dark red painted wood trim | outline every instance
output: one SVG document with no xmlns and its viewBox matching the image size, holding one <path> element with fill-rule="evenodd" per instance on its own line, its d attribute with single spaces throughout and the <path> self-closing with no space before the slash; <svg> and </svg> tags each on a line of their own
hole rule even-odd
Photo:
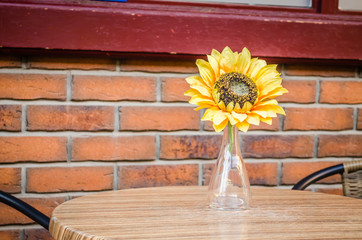
<svg viewBox="0 0 362 240">
<path fill-rule="evenodd" d="M 303 59 L 330 59 L 360 61 L 362 57 L 361 41 L 362 37 L 362 16 L 341 16 L 329 14 L 305 13 L 280 11 L 207 7 L 136 3 L 103 3 L 82 1 L 89 4 L 78 5 L 76 0 L 70 4 L 41 0 L 36 3 L 32 0 L 0 2 L 0 46 L 7 49 L 16 48 L 77 51 L 162 54 L 199 55 L 209 54 L 212 48 L 220 50 L 227 45 L 234 50 L 240 50 L 244 46 L 248 47 L 254 56 L 274 58 Z"/>
</svg>

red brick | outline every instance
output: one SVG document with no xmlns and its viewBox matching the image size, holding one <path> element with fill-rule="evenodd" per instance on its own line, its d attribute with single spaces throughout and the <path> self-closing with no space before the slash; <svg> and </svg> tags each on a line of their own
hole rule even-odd
<svg viewBox="0 0 362 240">
<path fill-rule="evenodd" d="M 66 74 L 10 74 L 2 73 L 0 76 L 0 98 L 5 99 L 22 99 L 26 100 L 35 99 L 45 99 L 66 100 Z"/>
<path fill-rule="evenodd" d="M 181 136 L 173 135 L 169 136 L 161 136 L 160 159 L 188 159 L 192 158 L 205 159 L 209 159 L 216 158 L 219 152 L 221 145 L 222 136 L 210 135 L 201 135 Z"/>
<path fill-rule="evenodd" d="M 287 162 L 283 163 L 282 172 L 282 179 L 281 183 L 284 184 L 294 184 L 310 174 L 311 174 L 324 168 L 329 167 L 333 165 L 339 164 L 339 162 L 333 162 L 329 161 L 331 162 Z M 334 183 L 341 182 L 341 178 L 339 174 L 337 174 L 319 181 L 318 183 Z"/>
<path fill-rule="evenodd" d="M 167 72 L 188 73 L 197 73 L 198 71 L 195 61 L 185 60 L 160 59 L 126 59 L 121 62 L 121 71 L 131 71 L 154 72 Z"/>
<path fill-rule="evenodd" d="M 276 163 L 246 163 L 245 166 L 246 164 L 247 173 L 249 178 L 250 184 L 255 185 L 265 185 L 274 186 L 278 184 L 278 164 Z M 208 185 L 211 177 L 212 172 L 215 166 L 215 164 L 205 164 L 203 167 L 203 185 Z"/>
<path fill-rule="evenodd" d="M 73 138 L 72 143 L 72 160 L 76 161 L 99 160 L 105 161 L 128 160 L 152 160 L 156 158 L 156 144 L 154 136 L 130 136 L 114 137 L 99 136 L 93 137 Z"/>
<path fill-rule="evenodd" d="M 0 239 L 5 240 L 18 240 L 22 239 L 20 237 L 20 230 L 1 230 L 0 233 Z"/>
<path fill-rule="evenodd" d="M 162 101 L 167 102 L 185 102 L 189 101 L 190 97 L 184 95 L 184 94 L 190 87 L 188 83 L 186 82 L 185 78 L 163 78 L 162 81 L 162 92 L 161 90 L 162 97 Z"/>
<path fill-rule="evenodd" d="M 276 135 L 272 135 L 254 136 L 251 135 L 243 137 L 243 142 L 242 144 L 243 148 L 242 152 L 244 157 L 257 158 L 280 158 L 297 157 L 304 158 L 313 156 L 314 140 L 314 136 L 304 135 L 284 135 L 280 136 Z"/>
<path fill-rule="evenodd" d="M 79 75 L 73 77 L 72 95 L 72 99 L 77 100 L 99 100 L 110 101 L 127 100 L 150 101 L 156 101 L 156 78 L 148 77 L 135 77 L 113 76 L 87 76 Z"/>
<path fill-rule="evenodd" d="M 314 103 L 316 99 L 316 81 L 294 80 L 284 80 L 282 84 L 284 88 L 288 89 L 288 93 L 284 94 L 283 95 L 276 98 L 279 102 L 283 102 L 304 103 Z"/>
<path fill-rule="evenodd" d="M 93 70 L 116 70 L 116 59 L 100 58 L 86 58 L 76 57 L 78 58 L 72 57 L 54 57 L 32 56 L 34 57 L 29 57 L 28 62 L 28 68 L 53 69 L 70 69 Z"/>
<path fill-rule="evenodd" d="M 130 166 L 120 167 L 118 173 L 120 177 L 118 187 L 120 189 L 130 188 L 151 187 L 167 186 L 190 185 L 198 185 L 198 165 L 195 164 L 185 165 L 163 165 L 141 166 Z"/>
<path fill-rule="evenodd" d="M 113 130 L 114 126 L 114 108 L 109 106 L 57 106 L 53 105 L 49 106 L 36 105 L 32 106 L 29 106 L 27 113 L 28 130 L 33 131 L 43 130 L 48 131 L 60 131 L 64 130 L 79 131 L 90 131 Z"/>
<path fill-rule="evenodd" d="M 321 84 L 320 103 L 340 103 L 355 104 L 362 103 L 362 81 L 322 81 Z"/>
<path fill-rule="evenodd" d="M 21 190 L 21 169 L 19 168 L 0 168 L 0 189 L 3 191 L 11 193 L 19 193 Z"/>
<path fill-rule="evenodd" d="M 344 157 L 348 156 L 353 157 L 362 157 L 362 135 L 319 135 L 318 157 L 329 157 L 333 156 L 336 157 Z"/>
<path fill-rule="evenodd" d="M 57 197 L 55 198 L 22 198 L 23 202 L 24 201 L 38 210 L 46 215 L 50 217 L 55 207 L 56 207 L 66 201 L 64 197 Z M 26 224 L 33 223 L 34 221 L 30 219 L 23 214 L 8 206 L 4 204 L 0 204 L 0 225 L 17 224 Z"/>
<path fill-rule="evenodd" d="M 113 167 L 106 167 L 99 166 L 95 167 L 61 167 L 31 168 L 27 169 L 27 183 L 26 192 L 56 192 L 79 191 L 92 191 L 109 190 L 113 189 Z"/>
<path fill-rule="evenodd" d="M 4 163 L 19 162 L 43 162 L 66 161 L 67 159 L 67 137 L 0 137 L 0 162 Z"/>
<path fill-rule="evenodd" d="M 358 130 L 362 130 L 362 108 L 359 108 L 358 111 L 358 115 L 357 128 Z"/>
<path fill-rule="evenodd" d="M 120 107 L 120 130 L 159 130 L 163 131 L 182 130 L 196 130 L 200 129 L 200 114 L 191 107 Z"/>
<path fill-rule="evenodd" d="M 335 66 L 313 65 L 285 65 L 285 74 L 287 75 L 302 76 L 312 76 L 333 77 L 355 77 L 355 69 L 354 67 L 344 66 Z"/>
<path fill-rule="evenodd" d="M 19 105 L 0 105 L 0 130 L 11 131 L 21 131 L 21 124 L 22 118 L 21 120 L 22 112 L 22 107 Z"/>
<path fill-rule="evenodd" d="M 285 119 L 284 130 L 340 130 L 353 129 L 353 108 L 286 108 L 286 115 Z"/>
<path fill-rule="evenodd" d="M 43 229 L 25 229 L 24 232 L 24 240 L 53 240 L 53 239 L 50 234 L 46 229 L 42 228 Z"/>
<path fill-rule="evenodd" d="M 1 57 L 0 55 L 0 68 L 20 68 L 21 66 L 21 57 L 11 56 L 2 55 Z"/>
</svg>

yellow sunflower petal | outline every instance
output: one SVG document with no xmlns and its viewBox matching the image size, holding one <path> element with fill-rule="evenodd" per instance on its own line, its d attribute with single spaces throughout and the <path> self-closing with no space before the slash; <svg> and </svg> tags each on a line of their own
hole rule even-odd
<svg viewBox="0 0 362 240">
<path fill-rule="evenodd" d="M 236 103 L 234 109 L 235 112 L 240 113 L 241 111 L 241 109 L 239 103 Z"/>
<path fill-rule="evenodd" d="M 211 53 L 212 58 L 213 57 L 219 62 L 221 54 L 220 53 L 220 52 L 215 49 L 213 49 Z"/>
<path fill-rule="evenodd" d="M 268 100 L 259 102 L 257 106 L 254 108 L 256 108 L 267 105 L 278 105 L 278 103 L 276 99 L 272 99 Z"/>
<path fill-rule="evenodd" d="M 288 93 L 288 90 L 282 87 L 279 87 L 275 89 L 268 93 L 264 95 L 260 95 L 259 100 L 262 101 L 266 99 L 273 98 L 283 95 L 284 93 Z"/>
<path fill-rule="evenodd" d="M 214 59 L 216 58 L 210 55 L 207 55 L 208 61 L 210 64 L 214 72 L 215 77 L 216 79 L 219 75 L 219 64 L 217 60 L 218 59 Z"/>
<path fill-rule="evenodd" d="M 251 77 L 253 79 L 254 79 L 256 75 L 262 67 L 266 66 L 266 62 L 264 60 L 260 60 L 256 58 L 252 58 L 254 59 L 251 59 L 250 66 L 248 70 L 247 75 Z"/>
<path fill-rule="evenodd" d="M 209 108 L 214 107 L 214 105 L 204 104 L 200 104 L 200 106 L 194 109 L 194 111 L 198 111 L 198 110 L 206 108 L 209 109 Z"/>
<path fill-rule="evenodd" d="M 199 76 L 190 76 L 192 77 L 187 77 L 186 80 L 187 83 L 191 85 L 205 85 L 205 84 L 201 77 Z"/>
<path fill-rule="evenodd" d="M 214 72 L 210 64 L 204 60 L 202 59 L 198 59 L 196 62 L 196 64 L 199 70 L 201 77 L 204 81 L 206 85 L 210 88 L 212 88 L 215 80 L 214 73 Z"/>
<path fill-rule="evenodd" d="M 227 119 L 227 116 L 225 112 L 221 110 L 220 110 L 215 114 L 214 115 L 213 122 L 215 125 L 219 125 L 220 124 Z"/>
<path fill-rule="evenodd" d="M 210 108 L 206 110 L 202 118 L 200 119 L 203 121 L 208 121 L 206 120 L 212 121 L 214 117 L 214 115 L 220 110 L 217 108 Z"/>
<path fill-rule="evenodd" d="M 191 85 L 191 88 L 197 90 L 201 95 L 206 96 L 212 98 L 210 90 L 206 87 L 197 85 L 193 85 L 192 87 Z"/>
<path fill-rule="evenodd" d="M 258 115 L 254 114 L 248 114 L 246 120 L 249 124 L 258 125 L 260 124 L 260 119 Z"/>
<path fill-rule="evenodd" d="M 234 102 L 231 102 L 227 105 L 226 110 L 228 112 L 232 112 L 234 108 Z"/>
<path fill-rule="evenodd" d="M 229 121 L 230 121 L 231 125 L 234 125 L 239 122 L 239 121 L 232 116 L 232 114 L 228 113 L 226 114 Z"/>
<path fill-rule="evenodd" d="M 240 131 L 247 132 L 249 128 L 250 124 L 245 122 L 242 122 L 238 123 L 235 125 Z"/>
<path fill-rule="evenodd" d="M 238 56 L 236 64 L 236 67 L 235 71 L 240 72 L 244 74 L 246 74 L 250 66 L 251 55 L 248 49 L 244 47 L 242 51 Z"/>
<path fill-rule="evenodd" d="M 251 103 L 247 102 L 245 102 L 241 110 L 242 113 L 244 113 L 250 110 L 253 106 Z"/>
<path fill-rule="evenodd" d="M 255 76 L 255 78 L 256 82 L 263 81 L 268 81 L 268 79 L 269 79 L 280 76 L 280 74 L 276 69 L 277 65 L 275 64 L 270 64 L 272 65 L 267 65 L 261 68 Z"/>
<path fill-rule="evenodd" d="M 226 110 L 226 107 L 223 101 L 220 101 L 218 104 L 219 108 L 224 111 Z"/>
<path fill-rule="evenodd" d="M 263 118 L 267 118 L 268 116 L 268 112 L 267 111 L 257 110 L 252 110 L 252 112 L 257 114 Z"/>
<path fill-rule="evenodd" d="M 268 117 L 272 117 L 277 115 L 275 115 L 277 113 L 285 115 L 285 113 L 282 107 L 281 107 L 277 105 L 266 105 L 264 106 L 260 106 L 255 110 L 260 110 L 268 112 Z M 271 114 L 274 113 L 275 113 L 275 114 Z"/>
<path fill-rule="evenodd" d="M 231 49 L 229 47 L 225 47 L 221 54 L 220 61 L 220 66 L 224 71 L 229 72 L 233 70 L 234 70 L 235 62 L 235 56 Z"/>
<path fill-rule="evenodd" d="M 224 121 L 218 125 L 213 124 L 213 126 L 216 132 L 220 132 L 226 127 L 228 123 L 228 119 L 224 119 L 226 120 Z"/>
<path fill-rule="evenodd" d="M 206 103 L 214 106 L 215 104 L 215 102 L 213 100 L 202 97 L 196 96 L 192 97 L 189 101 L 189 103 L 197 105 L 200 105 L 200 103 Z"/>
<path fill-rule="evenodd" d="M 269 82 L 262 84 L 258 85 L 259 95 L 259 96 L 263 96 L 268 94 L 268 93 L 281 86 L 281 84 L 280 86 L 282 79 L 281 81 L 281 77 L 279 81 L 276 77 L 275 79 L 269 81 Z"/>
<path fill-rule="evenodd" d="M 247 114 L 243 114 L 237 113 L 234 111 L 231 113 L 233 117 L 237 119 L 239 122 L 243 122 L 247 117 Z"/>
<path fill-rule="evenodd" d="M 269 125 L 273 124 L 272 123 L 272 118 L 270 117 L 266 117 L 268 118 L 260 118 L 260 122 L 261 121 Z"/>
<path fill-rule="evenodd" d="M 193 89 L 191 89 L 187 90 L 184 94 L 185 96 L 189 96 L 192 97 L 200 94 L 197 90 Z"/>
</svg>

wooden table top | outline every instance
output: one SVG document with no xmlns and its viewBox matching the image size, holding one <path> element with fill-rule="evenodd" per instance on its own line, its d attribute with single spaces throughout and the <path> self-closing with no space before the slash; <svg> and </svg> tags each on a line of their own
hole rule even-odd
<svg viewBox="0 0 362 240">
<path fill-rule="evenodd" d="M 303 191 L 294 191 L 285 189 L 265 188 L 252 188 L 252 201 L 250 210 L 238 211 L 222 211 L 211 209 L 207 202 L 207 188 L 195 186 L 189 187 L 167 187 L 132 189 L 98 193 L 74 199 L 59 205 L 52 214 L 50 225 L 50 233 L 56 240 L 87 239 L 97 240 L 107 239 L 265 239 L 362 239 L 362 200 L 333 195 Z"/>
</svg>

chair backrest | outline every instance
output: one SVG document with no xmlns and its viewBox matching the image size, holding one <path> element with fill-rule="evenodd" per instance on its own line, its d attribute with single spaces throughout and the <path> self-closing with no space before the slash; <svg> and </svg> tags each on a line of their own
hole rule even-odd
<svg viewBox="0 0 362 240">
<path fill-rule="evenodd" d="M 343 182 L 343 191 L 345 196 L 362 199 L 362 160 L 357 160 L 355 161 L 351 161 L 343 163 L 345 171 L 344 172 L 342 176 Z"/>
<path fill-rule="evenodd" d="M 354 160 L 350 161 L 347 161 L 342 164 L 335 165 L 327 168 L 322 169 L 307 176 L 294 185 L 292 189 L 295 190 L 303 190 L 309 186 L 309 185 L 314 183 L 324 178 L 331 176 L 335 174 L 342 174 L 343 191 L 345 196 L 362 199 L 362 160 Z"/>
</svg>

